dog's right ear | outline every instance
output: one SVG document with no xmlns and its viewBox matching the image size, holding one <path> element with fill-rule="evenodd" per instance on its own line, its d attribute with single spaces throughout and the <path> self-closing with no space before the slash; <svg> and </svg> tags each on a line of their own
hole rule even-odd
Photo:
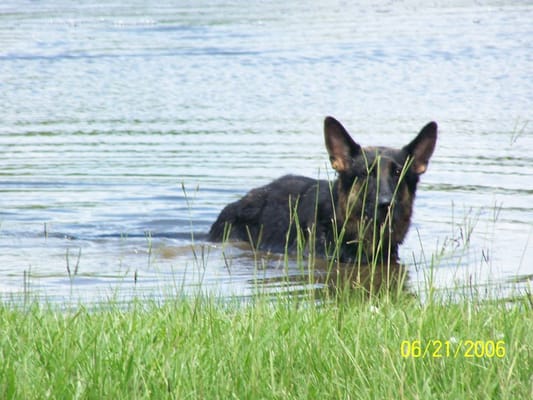
<svg viewBox="0 0 533 400">
<path fill-rule="evenodd" d="M 348 170 L 350 167 L 352 158 L 356 156 L 361 150 L 361 146 L 354 141 L 344 127 L 334 118 L 330 116 L 325 118 L 324 125 L 325 144 L 329 154 L 332 167 L 338 172 L 342 172 Z"/>
</svg>

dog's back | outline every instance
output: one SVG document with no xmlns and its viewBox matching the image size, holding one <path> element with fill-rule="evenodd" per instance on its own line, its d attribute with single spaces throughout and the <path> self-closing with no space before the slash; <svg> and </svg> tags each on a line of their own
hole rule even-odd
<svg viewBox="0 0 533 400">
<path fill-rule="evenodd" d="M 356 143 L 340 123 L 330 116 L 325 119 L 325 139 L 332 166 L 338 172 L 338 178 L 332 182 L 291 175 L 284 176 L 264 186 L 252 190 L 239 200 L 226 206 L 210 229 L 209 237 L 212 242 L 233 239 L 250 242 L 253 247 L 276 252 L 290 251 L 298 244 L 312 245 L 312 249 L 320 255 L 332 255 L 344 261 L 357 260 L 367 264 L 380 257 L 381 261 L 396 262 L 398 247 L 406 235 L 410 222 L 413 203 L 419 176 L 425 172 L 436 143 L 437 125 L 433 122 L 426 125 L 412 142 L 400 149 L 384 147 L 373 147 L 363 148 Z"/>
<path fill-rule="evenodd" d="M 318 221 L 319 226 L 326 225 L 331 228 L 332 205 L 329 182 L 324 180 L 320 181 L 302 176 L 286 175 L 266 185 L 252 190 L 239 200 L 227 205 L 220 214 L 210 230 L 209 237 L 211 241 L 221 241 L 225 239 L 233 239 L 251 242 L 252 246 L 276 252 L 283 252 L 286 247 L 290 249 L 294 248 L 298 227 L 306 232 Z M 323 215 L 327 221 L 320 220 Z"/>
</svg>

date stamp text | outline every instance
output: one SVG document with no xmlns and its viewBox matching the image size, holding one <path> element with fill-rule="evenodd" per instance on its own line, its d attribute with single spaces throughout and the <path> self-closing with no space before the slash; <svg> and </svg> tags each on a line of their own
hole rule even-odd
<svg viewBox="0 0 533 400">
<path fill-rule="evenodd" d="M 416 339 L 414 340 L 402 340 L 400 347 L 400 353 L 403 358 L 504 358 L 506 354 L 505 340 L 441 340 L 437 339 L 424 341 Z"/>
</svg>

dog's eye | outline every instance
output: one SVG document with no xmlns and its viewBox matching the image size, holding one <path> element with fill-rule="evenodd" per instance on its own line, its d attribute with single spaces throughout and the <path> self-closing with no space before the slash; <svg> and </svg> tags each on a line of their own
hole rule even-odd
<svg viewBox="0 0 533 400">
<path fill-rule="evenodd" d="M 394 167 L 393 172 L 396 177 L 399 177 L 401 175 L 402 171 L 403 170 L 399 167 Z"/>
</svg>

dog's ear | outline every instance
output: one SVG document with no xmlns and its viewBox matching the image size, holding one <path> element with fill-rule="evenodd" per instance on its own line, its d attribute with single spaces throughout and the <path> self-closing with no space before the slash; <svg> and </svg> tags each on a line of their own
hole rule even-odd
<svg viewBox="0 0 533 400">
<path fill-rule="evenodd" d="M 434 151 L 437 138 L 437 122 L 430 122 L 424 127 L 413 141 L 403 148 L 413 159 L 413 169 L 418 174 L 422 174 L 427 170 L 428 162 Z"/>
<path fill-rule="evenodd" d="M 338 172 L 342 172 L 348 170 L 351 164 L 351 159 L 357 155 L 361 151 L 361 147 L 354 141 L 344 127 L 334 118 L 329 116 L 325 118 L 324 125 L 325 144 L 329 154 L 332 167 Z"/>
</svg>

